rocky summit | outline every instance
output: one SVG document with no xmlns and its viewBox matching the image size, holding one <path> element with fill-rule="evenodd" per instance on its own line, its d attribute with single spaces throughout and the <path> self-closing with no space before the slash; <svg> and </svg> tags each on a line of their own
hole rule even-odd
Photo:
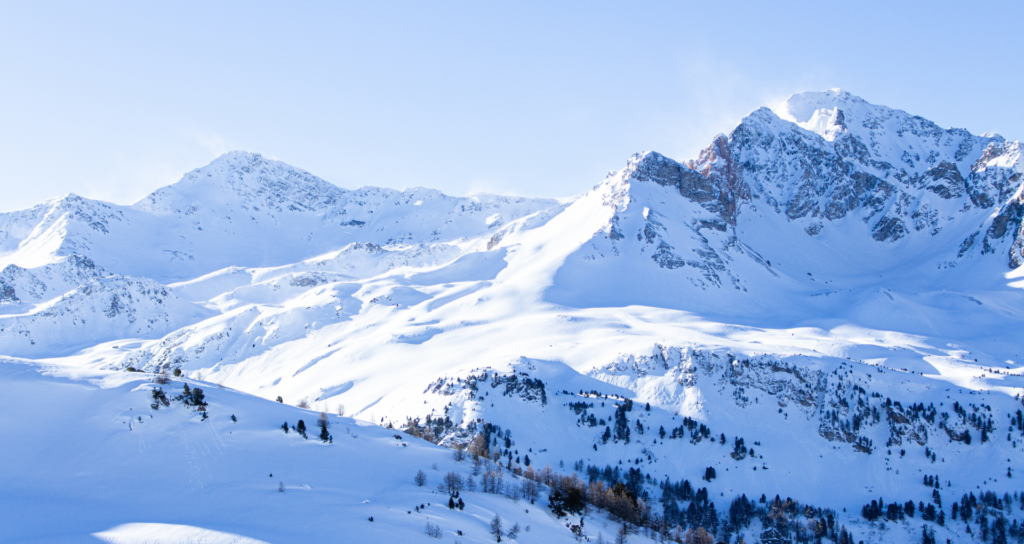
<svg viewBox="0 0 1024 544">
<path fill-rule="evenodd" d="M 4 513 L 49 504 L 68 523 L 50 529 L 54 542 L 89 536 L 126 543 L 204 516 L 187 506 L 200 503 L 226 537 L 195 535 L 211 541 L 331 541 L 336 518 L 360 537 L 405 542 L 439 535 L 462 542 L 507 541 L 756 542 L 1020 542 L 1024 489 L 1017 471 L 1024 465 L 1024 181 L 1020 142 L 951 128 L 835 90 L 795 94 L 778 107 L 757 109 L 692 159 L 640 152 L 585 194 L 561 200 L 487 195 L 452 197 L 430 189 L 340 188 L 303 170 L 248 152 L 230 152 L 128 207 L 68 195 L 0 217 L 0 399 L 6 433 L 27 444 L 0 453 Z M 59 450 L 67 436 L 86 445 L 43 476 L 23 468 Z M 11 539 L 24 540 L 39 531 L 12 518 Z M 139 498 L 134 510 L 121 508 L 114 487 Z M 301 529 L 283 532 L 274 517 L 301 520 Z M 66 481 L 92 492 L 65 500 Z"/>
</svg>

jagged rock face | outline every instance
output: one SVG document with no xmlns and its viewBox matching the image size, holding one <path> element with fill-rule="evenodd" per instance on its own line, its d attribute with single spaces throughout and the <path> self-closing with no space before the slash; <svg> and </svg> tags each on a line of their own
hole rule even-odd
<svg viewBox="0 0 1024 544">
<path fill-rule="evenodd" d="M 1021 185 L 1020 144 L 994 136 L 975 136 L 962 129 L 942 129 L 930 121 L 901 111 L 870 104 L 841 90 L 796 95 L 774 111 L 762 107 L 745 118 L 727 137 L 720 134 L 696 160 L 680 163 L 653 152 L 631 157 L 624 174 L 627 179 L 676 187 L 681 195 L 720 217 L 725 223 L 734 226 L 744 204 L 763 204 L 792 221 L 804 223 L 805 231 L 813 237 L 830 223 L 853 215 L 871 226 L 872 237 L 879 242 L 893 242 L 915 234 L 937 235 L 947 225 L 982 216 L 967 213 L 973 209 L 998 210 L 996 219 L 987 227 L 982 246 L 984 252 L 996 252 L 1008 235 L 1013 236 L 1010 265 L 1019 267 L 1021 211 L 1013 196 Z"/>
<path fill-rule="evenodd" d="M 749 188 L 743 184 L 740 169 L 731 159 L 731 152 L 725 137 L 718 137 L 710 147 L 702 152 L 701 157 L 706 167 L 699 172 L 654 152 L 633 155 L 628 162 L 624 177 L 638 181 L 649 181 L 665 186 L 675 187 L 683 197 L 699 204 L 710 212 L 720 215 L 727 223 L 734 225 L 739 201 L 749 198 Z"/>
<path fill-rule="evenodd" d="M 11 355 L 29 357 L 58 352 L 69 352 L 87 346 L 98 338 L 144 338 L 159 337 L 183 326 L 211 316 L 213 312 L 196 305 L 180 300 L 166 287 L 146 278 L 135 278 L 118 275 L 111 275 L 86 281 L 73 290 L 60 294 L 59 298 L 26 308 L 27 312 L 0 316 L 0 352 Z M 35 275 L 27 271 L 18 275 L 31 276 L 32 285 L 41 291 L 48 288 L 38 277 L 46 278 L 45 271 L 37 271 Z M 28 300 L 46 298 L 43 294 L 26 290 L 24 297 Z M 58 279 L 48 290 L 53 291 L 60 283 Z M 19 278 L 25 286 L 24 278 Z"/>
<path fill-rule="evenodd" d="M 37 303 L 54 298 L 78 286 L 106 276 L 106 272 L 87 257 L 79 255 L 71 255 L 55 263 L 31 270 L 14 265 L 9 265 L 0 272 L 0 304 L 16 302 Z"/>
</svg>

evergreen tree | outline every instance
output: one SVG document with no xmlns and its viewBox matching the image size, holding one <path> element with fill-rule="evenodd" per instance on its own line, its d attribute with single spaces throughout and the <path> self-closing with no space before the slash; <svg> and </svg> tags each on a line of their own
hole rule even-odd
<svg viewBox="0 0 1024 544">
<path fill-rule="evenodd" d="M 565 499 L 561 491 L 554 489 L 549 496 L 549 508 L 556 516 L 556 518 L 564 517 L 566 514 L 564 507 Z"/>
<path fill-rule="evenodd" d="M 992 526 L 992 544 L 1007 544 L 1007 539 L 1006 522 L 1002 515 L 995 520 Z M 1019 535 L 1017 540 L 1020 540 Z"/>
<path fill-rule="evenodd" d="M 937 518 L 936 509 L 934 504 L 928 504 L 922 513 L 922 520 L 927 521 L 935 521 Z"/>
<path fill-rule="evenodd" d="M 287 422 L 284 422 L 281 428 L 282 428 L 286 435 L 289 431 L 289 428 Z"/>
<path fill-rule="evenodd" d="M 320 435 L 320 439 L 325 443 L 330 440 L 330 435 L 327 430 L 330 426 L 329 418 L 325 412 L 321 412 L 318 416 L 317 425 L 321 430 Z"/>
<path fill-rule="evenodd" d="M 936 540 L 934 535 L 934 531 L 930 530 L 927 525 L 922 525 L 922 544 L 936 544 Z"/>
<path fill-rule="evenodd" d="M 306 428 L 305 424 L 303 420 L 299 420 L 296 427 L 296 432 L 301 435 L 304 439 L 308 438 L 306 432 Z"/>
</svg>

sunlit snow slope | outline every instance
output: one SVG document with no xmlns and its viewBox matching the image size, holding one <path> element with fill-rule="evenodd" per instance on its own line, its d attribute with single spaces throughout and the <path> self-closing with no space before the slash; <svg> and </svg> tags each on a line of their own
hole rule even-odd
<svg viewBox="0 0 1024 544">
<path fill-rule="evenodd" d="M 677 161 L 652 152 L 638 154 L 587 193 L 564 201 L 482 195 L 456 199 L 428 189 L 342 189 L 303 171 L 252 153 L 232 152 L 128 207 L 68 195 L 0 219 L 0 356 L 88 373 L 128 369 L 174 372 L 257 396 L 334 412 L 340 404 L 357 420 L 409 430 L 443 445 L 467 444 L 488 423 L 502 427 L 509 441 L 490 445 L 513 467 L 549 464 L 562 469 L 630 465 L 644 472 L 655 500 L 662 495 L 654 481 L 700 480 L 708 466 L 717 468 L 717 480 L 702 483 L 723 510 L 734 495 L 781 495 L 836 509 L 865 542 L 920 538 L 920 525 L 884 529 L 860 519 L 860 506 L 873 499 L 931 501 L 922 475 L 939 473 L 949 502 L 967 491 L 1024 489 L 1005 475 L 1024 460 L 1024 420 L 1017 416 L 1024 390 L 1024 185 L 1020 143 L 989 134 L 977 136 L 834 90 L 797 94 L 778 107 L 757 109 L 691 161 Z M 625 419 L 632 434 L 607 436 L 627 398 L 635 403 Z M 711 436 L 670 436 L 685 420 L 710 428 Z M 736 453 L 740 437 L 758 456 Z M 975 538 L 950 527 L 957 539 Z"/>
</svg>

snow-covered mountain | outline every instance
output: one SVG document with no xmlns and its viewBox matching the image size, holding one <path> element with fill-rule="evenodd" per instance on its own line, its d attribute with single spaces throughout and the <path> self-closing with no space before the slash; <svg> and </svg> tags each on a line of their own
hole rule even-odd
<svg viewBox="0 0 1024 544">
<path fill-rule="evenodd" d="M 419 188 L 402 191 L 370 187 L 348 192 L 308 173 L 254 153 L 231 152 L 188 174 L 175 184 L 158 190 L 131 206 L 117 206 L 68 194 L 25 211 L 5 214 L 0 219 L 0 264 L 35 268 L 65 256 L 85 254 L 110 272 L 146 276 L 163 281 L 186 280 L 230 266 L 281 266 L 342 248 L 349 243 L 404 244 L 450 242 L 476 237 L 527 214 L 558 206 L 553 200 L 480 195 L 466 198 L 452 198 L 433 190 Z"/>
<path fill-rule="evenodd" d="M 612 486 L 620 482 L 671 526 L 712 528 L 719 539 L 765 540 L 773 530 L 799 537 L 797 528 L 776 526 L 771 501 L 749 507 L 764 515 L 760 522 L 710 524 L 709 503 L 723 516 L 736 497 L 782 496 L 826 509 L 865 543 L 919 540 L 922 528 L 901 509 L 888 526 L 861 518 L 861 506 L 876 500 L 923 503 L 939 488 L 948 503 L 969 492 L 996 491 L 1000 506 L 1018 500 L 1011 476 L 1024 451 L 1024 353 L 1019 332 L 1024 324 L 1024 184 L 1020 142 L 939 127 L 930 121 L 835 90 L 795 95 L 775 109 L 759 108 L 692 160 L 674 160 L 654 152 L 638 153 L 589 192 L 563 201 L 481 195 L 456 199 L 428 189 L 346 191 L 299 169 L 249 153 L 232 152 L 128 207 L 67 196 L 0 219 L 0 355 L 78 372 L 174 372 L 256 396 L 333 412 L 340 404 L 361 421 L 400 428 L 444 446 L 485 448 L 512 471 L 547 466 Z M 962 520 L 925 526 L 956 541 L 981 537 L 979 511 L 990 521 L 1020 519 L 1018 509 L 996 514 L 994 504 L 974 508 L 971 537 Z M 823 511 L 786 514 L 796 524 L 825 518 Z M 703 503 L 664 481 L 705 489 Z M 614 502 L 590 502 L 616 513 Z M 942 483 L 921 485 L 926 473 Z"/>
</svg>

